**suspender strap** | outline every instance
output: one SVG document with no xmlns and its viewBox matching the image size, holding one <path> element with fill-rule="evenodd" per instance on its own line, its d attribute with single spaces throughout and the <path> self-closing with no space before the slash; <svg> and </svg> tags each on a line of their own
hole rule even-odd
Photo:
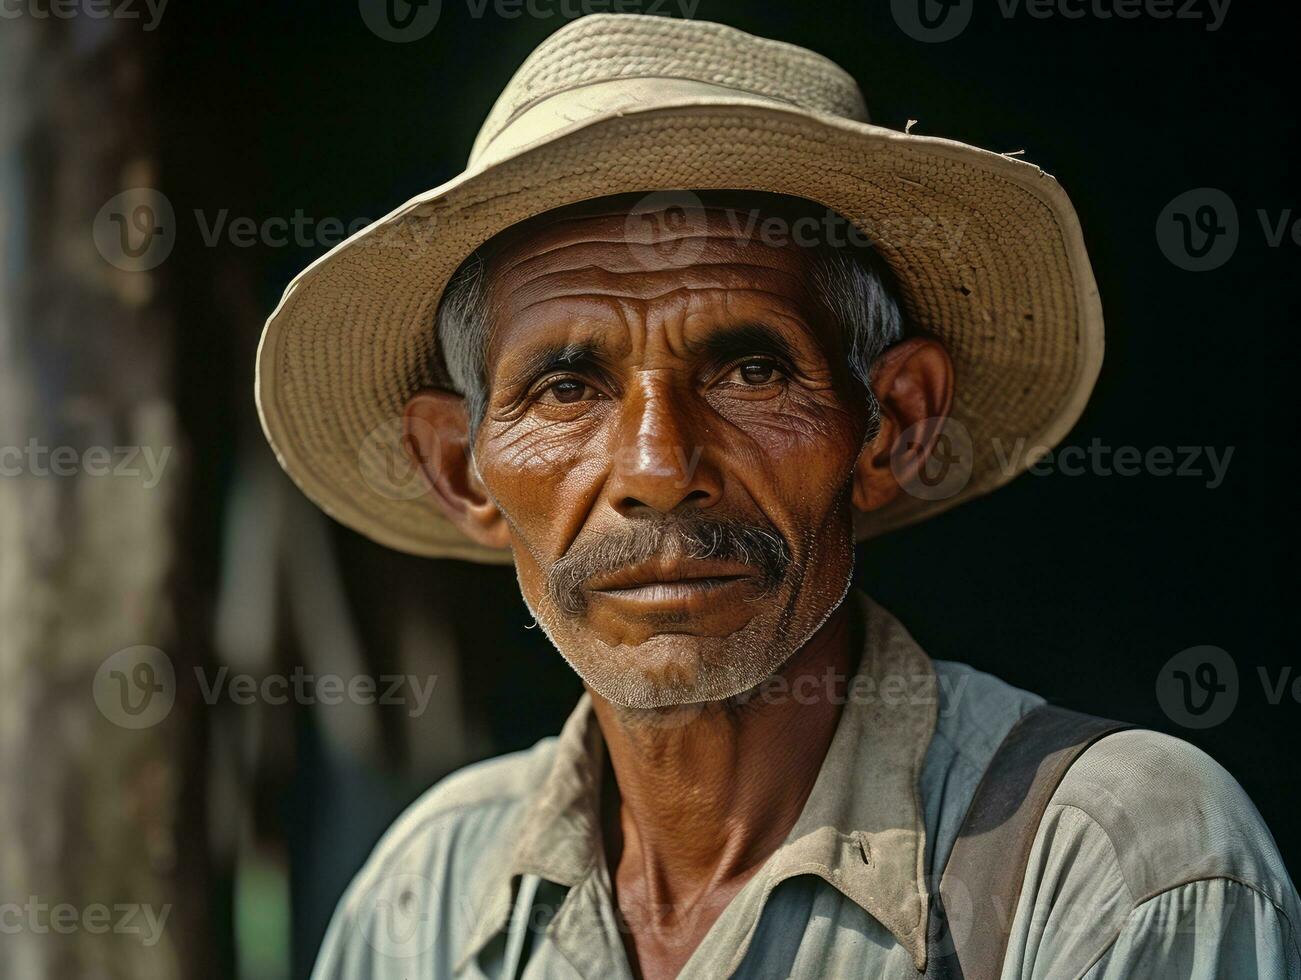
<svg viewBox="0 0 1301 980">
<path fill-rule="evenodd" d="M 959 968 L 949 974 L 967 980 L 995 980 L 1000 975 L 1032 845 L 1046 807 L 1069 767 L 1090 746 L 1105 735 L 1133 726 L 1044 704 L 1028 712 L 1014 725 L 994 755 L 977 788 L 945 868 L 940 887 L 940 914 L 945 922 Z"/>
</svg>

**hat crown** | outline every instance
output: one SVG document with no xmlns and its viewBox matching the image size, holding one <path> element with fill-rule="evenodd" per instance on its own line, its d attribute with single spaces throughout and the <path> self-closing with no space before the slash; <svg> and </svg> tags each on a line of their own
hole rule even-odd
<svg viewBox="0 0 1301 980">
<path fill-rule="evenodd" d="M 471 166 L 482 160 L 490 144 L 531 109 L 552 98 L 591 89 L 595 99 L 607 96 L 603 83 L 653 79 L 659 86 L 648 91 L 673 92 L 672 80 L 732 90 L 740 97 L 757 98 L 864 122 L 868 119 L 863 96 L 852 77 L 828 58 L 793 44 L 758 37 L 721 24 L 666 17 L 629 14 L 595 14 L 575 19 L 542 42 L 524 62 L 502 92 L 480 130 L 470 157 Z"/>
</svg>

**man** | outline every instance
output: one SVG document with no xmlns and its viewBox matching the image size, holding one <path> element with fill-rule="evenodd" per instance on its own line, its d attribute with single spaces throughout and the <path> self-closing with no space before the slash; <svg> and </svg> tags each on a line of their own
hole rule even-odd
<svg viewBox="0 0 1301 980">
<path fill-rule="evenodd" d="M 402 207 L 304 272 L 269 321 L 259 356 L 258 392 L 264 427 L 286 470 L 328 512 L 379 541 L 414 553 L 513 561 L 526 604 L 588 691 L 558 738 L 457 774 L 430 791 L 391 829 L 341 902 L 316 966 L 318 978 L 477 977 L 1298 976 L 1300 907 L 1269 832 L 1233 778 L 1193 747 L 1169 737 L 1048 712 L 1039 698 L 957 664 L 930 661 L 892 617 L 850 589 L 855 540 L 923 518 L 1009 480 L 990 448 L 995 438 L 1050 445 L 1077 419 L 1100 365 L 1102 317 L 1077 223 L 1063 191 L 1036 167 L 958 144 L 870 127 L 853 80 L 816 54 L 711 24 L 599 15 L 565 26 L 528 58 L 488 116 L 466 174 Z M 421 479 L 415 487 L 393 477 L 395 454 L 408 453 Z"/>
</svg>

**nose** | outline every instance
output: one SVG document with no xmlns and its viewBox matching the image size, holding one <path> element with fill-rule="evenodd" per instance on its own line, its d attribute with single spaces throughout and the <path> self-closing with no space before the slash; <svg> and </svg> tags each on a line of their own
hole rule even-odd
<svg viewBox="0 0 1301 980">
<path fill-rule="evenodd" d="M 620 411 L 614 449 L 612 471 L 606 490 L 608 504 L 626 517 L 649 511 L 667 513 L 683 506 L 707 508 L 721 501 L 723 486 L 700 414 L 708 408 L 695 404 L 695 396 L 662 378 L 648 377 L 625 394 Z"/>
</svg>

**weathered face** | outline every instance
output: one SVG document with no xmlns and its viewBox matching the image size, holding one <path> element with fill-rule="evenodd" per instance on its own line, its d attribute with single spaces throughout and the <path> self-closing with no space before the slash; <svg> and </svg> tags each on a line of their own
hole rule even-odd
<svg viewBox="0 0 1301 980">
<path fill-rule="evenodd" d="M 483 490 L 505 520 L 523 595 L 549 637 L 591 689 L 619 705 L 650 707 L 718 700 L 759 684 L 806 642 L 846 594 L 853 564 L 852 479 L 868 425 L 868 396 L 849 374 L 842 332 L 813 297 L 804 250 L 768 245 L 745 236 L 746 218 L 713 208 L 696 221 L 605 212 L 557 221 L 507 244 L 488 266 L 494 336 L 487 355 L 488 407 L 472 448 Z"/>
</svg>

